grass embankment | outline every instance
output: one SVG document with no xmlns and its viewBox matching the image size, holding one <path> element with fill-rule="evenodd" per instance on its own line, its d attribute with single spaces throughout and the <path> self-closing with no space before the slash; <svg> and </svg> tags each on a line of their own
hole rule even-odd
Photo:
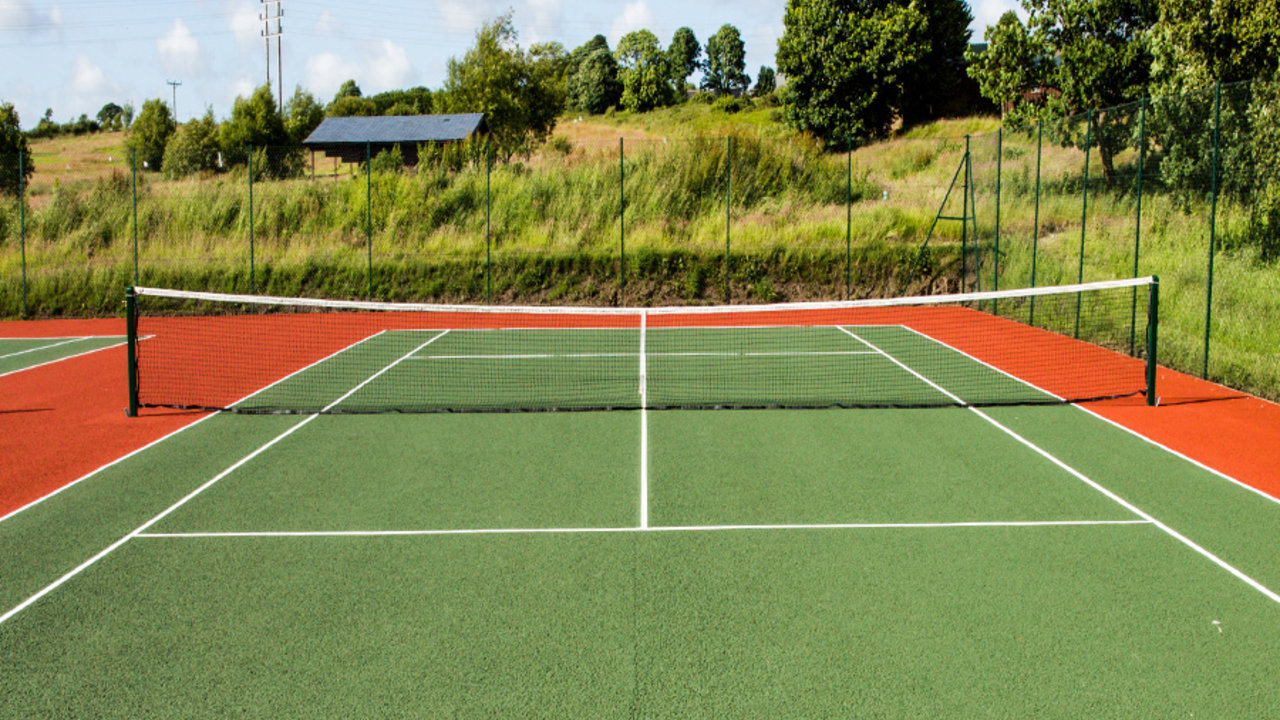
<svg viewBox="0 0 1280 720">
<path fill-rule="evenodd" d="M 824 152 L 779 125 L 771 108 L 728 114 L 692 103 L 655 113 L 562 120 L 557 141 L 525 161 L 451 172 L 426 168 L 415 174 L 374 174 L 369 188 L 358 169 L 317 159 L 314 178 L 253 183 L 254 291 L 286 295 L 364 297 L 368 292 L 366 228 L 371 226 L 374 294 L 378 298 L 481 302 L 486 298 L 486 237 L 492 238 L 490 296 L 494 302 L 661 304 L 723 301 L 726 235 L 730 247 L 729 292 L 734 301 L 775 301 L 844 297 L 846 232 L 851 239 L 853 297 L 959 289 L 960 222 L 939 221 L 925 268 L 907 288 L 907 277 L 965 151 L 965 134 L 970 133 L 983 288 L 994 285 L 995 201 L 994 120 L 985 117 L 939 122 L 846 154 Z M 93 158 L 117 148 L 118 138 L 72 141 L 48 150 L 37 143 L 37 188 L 43 168 L 80 168 L 30 197 L 27 216 L 28 308 L 35 315 L 114 314 L 133 272 L 130 178 L 110 164 L 95 166 Z M 249 182 L 243 170 L 174 182 L 146 172 L 140 178 L 138 216 L 140 281 L 145 284 L 213 290 L 250 290 Z M 1237 242 L 1247 208 L 1220 205 L 1210 378 L 1274 398 L 1280 396 L 1280 296 L 1278 271 Z M 1163 277 L 1162 362 L 1199 374 L 1203 360 L 1208 229 L 1207 202 L 1179 200 L 1162 188 L 1157 172 L 1147 168 L 1139 272 Z M 1042 154 L 1035 284 L 1073 283 L 1079 274 L 1083 152 L 1046 141 Z M 1105 181 L 1092 165 L 1083 274 L 1086 281 L 1132 275 L 1136 193 L 1133 154 L 1117 157 L 1117 176 Z M 1033 137 L 1004 134 L 1000 211 L 1000 286 L 1031 285 L 1036 155 Z M 0 313 L 12 317 L 22 311 L 16 206 L 0 210 Z M 944 214 L 961 215 L 963 194 L 957 183 Z M 620 190 L 625 190 L 625 225 L 619 221 Z M 618 277 L 625 246 L 625 278 Z"/>
</svg>

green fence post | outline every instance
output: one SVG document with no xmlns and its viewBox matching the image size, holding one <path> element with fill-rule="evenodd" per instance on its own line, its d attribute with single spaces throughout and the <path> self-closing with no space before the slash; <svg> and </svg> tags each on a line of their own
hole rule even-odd
<svg viewBox="0 0 1280 720">
<path fill-rule="evenodd" d="M 1091 135 L 1093 110 L 1091 109 L 1087 112 L 1086 121 L 1085 160 L 1082 187 L 1082 221 L 1078 266 L 1078 283 L 1083 283 L 1085 241 L 1087 224 L 1088 191 L 1089 169 L 1092 139 Z M 1076 314 L 1074 332 L 1074 337 L 1079 338 L 1080 317 L 1082 302 L 1082 293 L 1077 293 Z"/>
<path fill-rule="evenodd" d="M 1147 388 L 1147 406 L 1155 406 L 1158 402 L 1156 391 L 1157 376 L 1159 295 L 1159 277 L 1155 276 L 1150 287 L 1148 311 L 1146 380 Z"/>
<path fill-rule="evenodd" d="M 968 237 L 970 186 L 971 177 L 970 172 L 970 135 L 965 135 L 965 152 L 963 160 L 964 166 L 964 176 L 962 190 L 962 232 L 961 236 L 962 248 L 960 274 L 961 292 L 967 292 Z"/>
<path fill-rule="evenodd" d="M 126 320 L 128 391 L 129 395 L 127 417 L 137 417 L 138 412 L 137 355 L 137 325 L 136 292 L 134 286 L 126 288 Z"/>
<path fill-rule="evenodd" d="M 849 299 L 851 295 L 851 217 L 852 195 L 852 136 L 847 141 L 846 213 L 846 228 L 845 299 Z"/>
<path fill-rule="evenodd" d="M 1037 159 L 1034 201 L 1033 238 L 1033 247 L 1030 284 L 1032 288 L 1036 287 L 1037 277 L 1038 245 L 1041 178 L 1042 140 L 1043 120 L 1037 122 Z M 1036 296 L 1031 296 L 1029 324 L 1034 326 Z"/>
<path fill-rule="evenodd" d="M 486 304 L 491 304 L 491 247 L 492 243 L 491 230 L 491 187 L 492 151 L 490 139 L 486 137 L 485 149 L 486 155 L 486 257 L 485 272 Z"/>
<path fill-rule="evenodd" d="M 731 205 L 732 157 L 733 139 L 730 135 L 726 140 L 726 232 L 724 274 L 724 303 L 728 305 L 731 301 L 730 276 L 731 228 Z"/>
<path fill-rule="evenodd" d="M 132 228 L 134 279 L 134 285 L 139 284 L 138 222 L 137 215 L 137 174 L 136 149 L 131 148 L 130 153 L 131 175 Z"/>
<path fill-rule="evenodd" d="M 620 174 L 619 193 L 620 255 L 619 278 L 619 306 L 625 306 L 625 155 L 624 138 L 620 136 L 619 141 L 620 158 L 619 163 Z"/>
<path fill-rule="evenodd" d="M 1208 379 L 1209 368 L 1210 344 L 1216 234 L 1216 215 L 1218 200 L 1218 173 L 1221 94 L 1221 81 L 1215 87 L 1215 99 L 1211 180 L 1211 207 L 1206 298 L 1204 343 L 1202 378 Z"/>
<path fill-rule="evenodd" d="M 999 127 L 997 131 L 997 172 L 995 196 L 995 221 L 993 267 L 993 290 L 998 292 L 999 288 L 1000 233 L 1001 227 L 1001 194 L 1002 172 L 1002 156 L 1003 128 Z M 993 300 L 992 307 L 993 314 L 998 314 L 998 300 Z"/>
<path fill-rule="evenodd" d="M 1133 277 L 1137 278 L 1139 274 L 1140 247 L 1142 208 L 1143 175 L 1146 150 L 1145 125 L 1146 100 L 1144 96 L 1140 101 L 1139 151 L 1137 170 L 1136 185 L 1135 236 L 1134 241 Z M 1137 290 L 1135 286 L 1132 291 L 1130 337 L 1130 354 L 1134 355 L 1136 351 L 1136 310 Z"/>
<path fill-rule="evenodd" d="M 367 271 L 368 287 L 367 296 L 369 300 L 373 300 L 373 277 L 372 254 L 372 211 L 371 188 L 371 143 L 366 140 L 366 235 L 367 257 Z"/>
<path fill-rule="evenodd" d="M 255 243 L 255 219 L 253 186 L 253 145 L 248 146 L 248 161 L 247 165 L 248 175 L 249 217 L 249 254 L 251 293 L 256 293 Z"/>
<path fill-rule="evenodd" d="M 23 153 L 19 151 L 18 160 L 18 176 L 19 190 L 18 197 L 20 221 L 21 272 L 22 288 L 22 317 L 28 317 L 28 296 L 25 249 L 25 186 Z"/>
</svg>

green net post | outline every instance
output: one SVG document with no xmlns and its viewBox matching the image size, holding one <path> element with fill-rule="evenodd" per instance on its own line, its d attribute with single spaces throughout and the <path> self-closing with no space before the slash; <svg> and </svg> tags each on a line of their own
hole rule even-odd
<svg viewBox="0 0 1280 720">
<path fill-rule="evenodd" d="M 724 283 L 724 302 L 728 305 L 731 301 L 730 276 L 731 229 L 732 169 L 733 139 L 730 135 L 726 140 L 726 215 L 725 238 Z"/>
<path fill-rule="evenodd" d="M 1159 401 L 1156 393 L 1157 373 L 1158 322 L 1159 314 L 1159 280 L 1158 276 L 1153 278 L 1149 291 L 1147 338 L 1147 351 L 1146 380 L 1147 390 L 1146 397 L 1148 406 L 1155 406 Z"/>
<path fill-rule="evenodd" d="M 255 253 L 255 237 L 254 198 L 253 189 L 254 185 L 253 176 L 253 146 L 249 144 L 248 153 L 248 186 L 249 208 L 249 246 L 250 292 L 256 294 Z"/>
<path fill-rule="evenodd" d="M 962 183 L 962 213 L 961 220 L 962 224 L 961 233 L 962 248 L 960 270 L 960 284 L 962 293 L 967 291 L 968 233 L 968 227 L 970 191 L 970 135 L 965 135 L 965 151 L 963 161 L 964 175 Z"/>
<path fill-rule="evenodd" d="M 1143 176 L 1146 152 L 1146 138 L 1145 134 L 1146 120 L 1146 100 L 1145 95 L 1140 101 L 1140 113 L 1137 167 L 1135 195 L 1136 204 L 1135 213 L 1135 228 L 1132 277 L 1137 278 L 1139 274 L 1143 187 Z M 1130 341 L 1130 355 L 1134 355 L 1136 348 L 1136 323 L 1137 289 L 1134 287 L 1131 306 Z"/>
<path fill-rule="evenodd" d="M 1088 189 L 1092 136 L 1092 120 L 1093 112 L 1091 108 L 1086 115 L 1085 156 L 1082 183 L 1082 209 L 1080 239 L 1078 262 L 1078 283 L 1083 283 L 1085 243 L 1087 224 L 1088 200 Z M 1079 338 L 1080 319 L 1082 300 L 1082 294 L 1077 294 L 1075 319 L 1074 338 Z"/>
<path fill-rule="evenodd" d="M 1041 182 L 1042 156 L 1042 142 L 1043 120 L 1037 122 L 1036 163 L 1036 171 L 1034 197 L 1033 230 L 1033 237 L 1030 284 L 1031 288 L 1036 288 L 1037 276 L 1039 225 Z M 1035 326 L 1035 309 L 1036 299 L 1033 295 L 1030 300 L 1029 324 Z"/>
<path fill-rule="evenodd" d="M 126 289 L 126 314 L 128 391 L 129 395 L 127 417 L 137 417 L 138 411 L 137 334 L 137 319 L 136 296 L 135 288 L 131 286 Z"/>
<path fill-rule="evenodd" d="M 491 188 L 492 154 L 490 139 L 486 137 L 485 143 L 486 165 L 486 248 L 485 274 L 486 304 L 491 304 L 491 249 L 492 245 L 491 222 Z"/>
<path fill-rule="evenodd" d="M 992 290 L 999 291 L 1000 247 L 1001 215 L 1001 194 L 1003 143 L 1003 127 L 997 129 L 997 165 L 995 195 L 995 211 L 993 270 L 993 283 Z M 993 300 L 992 307 L 992 314 L 998 314 L 998 300 Z"/>
<path fill-rule="evenodd" d="M 619 137 L 619 222 L 620 244 L 619 289 L 619 305 L 625 305 L 625 274 L 626 270 L 625 237 L 625 144 L 624 137 Z"/>
<path fill-rule="evenodd" d="M 847 142 L 846 204 L 846 230 L 845 275 L 845 299 L 849 299 L 851 295 L 851 239 L 852 197 L 852 156 L 853 142 L 851 136 Z"/>
<path fill-rule="evenodd" d="M 367 296 L 369 300 L 373 300 L 373 276 L 372 253 L 372 209 L 371 186 L 371 143 L 366 141 L 365 165 L 366 169 L 366 238 L 367 260 Z"/>
<path fill-rule="evenodd" d="M 1215 89 L 1215 97 L 1211 175 L 1211 204 L 1206 293 L 1205 321 L 1202 378 L 1208 379 L 1209 369 L 1210 347 L 1216 235 L 1216 220 L 1218 200 L 1218 175 L 1221 97 L 1222 82 L 1218 82 Z"/>
<path fill-rule="evenodd" d="M 22 289 L 22 317 L 28 317 L 28 295 L 25 248 L 25 194 L 24 161 L 23 152 L 18 153 L 18 179 L 19 189 L 18 198 L 20 222 L 21 273 Z"/>
<path fill-rule="evenodd" d="M 130 148 L 131 182 L 132 224 L 133 259 L 133 277 L 135 286 L 139 283 L 139 262 L 138 239 L 137 196 L 137 175 L 136 148 Z"/>
</svg>

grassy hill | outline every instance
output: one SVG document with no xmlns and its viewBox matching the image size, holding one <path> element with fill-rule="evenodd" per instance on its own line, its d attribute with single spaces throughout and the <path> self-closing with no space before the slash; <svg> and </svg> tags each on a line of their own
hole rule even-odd
<svg viewBox="0 0 1280 720">
<path fill-rule="evenodd" d="M 984 263 L 965 283 L 995 284 L 995 118 L 944 120 L 847 153 L 829 153 L 781 125 L 774 107 L 732 112 L 693 102 L 646 114 L 562 118 L 553 140 L 534 156 L 494 167 L 422 167 L 416 172 L 374 172 L 368 187 L 362 169 L 318 157 L 298 179 L 253 183 L 253 215 L 245 170 L 174 181 L 146 171 L 139 176 L 137 228 L 140 282 L 155 286 L 362 298 L 368 293 L 366 260 L 371 236 L 376 297 L 392 299 L 607 304 L 722 302 L 726 285 L 732 302 L 844 298 L 846 261 L 851 262 L 849 296 L 862 297 L 959 289 L 961 247 L 975 242 L 954 220 L 937 222 L 924 271 L 908 282 L 913 261 L 929 234 L 967 145 L 973 153 L 974 211 Z M 119 133 L 35 142 L 36 164 L 26 218 L 29 312 L 41 316 L 113 314 L 133 273 L 132 193 Z M 1002 137 L 999 276 L 1001 288 L 1030 285 L 1033 241 L 1038 285 L 1132 275 L 1136 197 L 1130 180 L 1134 157 L 1118 156 L 1116 179 L 1090 178 L 1084 267 L 1080 266 L 1083 153 L 1046 142 L 1039 155 L 1043 183 L 1036 208 L 1034 138 L 1008 132 Z M 1280 362 L 1272 351 L 1280 337 L 1280 294 L 1276 269 L 1233 240 L 1244 208 L 1220 207 L 1211 378 L 1280 398 Z M 1207 244 L 1206 206 L 1161 192 L 1154 182 L 1143 200 L 1140 272 L 1164 279 L 1163 361 L 1198 373 L 1202 360 Z M 11 203 L 0 210 L 0 314 L 15 317 L 22 312 L 17 207 Z M 963 194 L 956 187 L 942 214 L 960 216 Z M 625 223 L 618 211 L 625 193 Z"/>
</svg>

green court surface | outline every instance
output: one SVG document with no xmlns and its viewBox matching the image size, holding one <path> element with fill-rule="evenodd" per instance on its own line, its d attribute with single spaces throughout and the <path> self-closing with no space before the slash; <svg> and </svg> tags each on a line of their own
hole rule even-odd
<svg viewBox="0 0 1280 720">
<path fill-rule="evenodd" d="M 1280 595 L 1280 505 L 1074 407 L 1057 405 L 973 409 L 653 410 L 383 415 L 215 415 L 0 523 L 0 717 L 848 718 L 853 717 L 1264 717 L 1280 715 Z M 477 360 L 484 347 L 389 334 L 338 373 L 318 365 L 267 391 L 288 394 L 290 381 L 305 384 L 306 401 L 331 406 L 420 384 L 434 363 L 583 361 L 591 368 L 570 370 L 632 404 L 638 392 L 679 394 L 683 385 L 655 386 L 652 379 L 735 373 L 746 365 L 772 379 L 795 373 L 796 362 L 741 354 L 729 336 L 706 352 L 724 353 L 717 368 L 685 348 L 675 330 L 636 353 L 637 333 L 619 330 L 616 354 L 607 341 L 545 336 L 531 342 L 527 357 Z M 901 392 L 963 392 L 931 377 L 927 355 L 899 365 L 878 355 L 809 355 L 815 363 L 877 363 L 900 372 Z M 804 352 L 845 352 L 850 347 L 817 330 Z M 868 340 L 885 349 L 902 339 L 887 328 Z M 788 396 L 809 393 L 812 381 L 794 376 Z M 476 386 L 474 396 L 496 401 L 502 393 Z"/>
<path fill-rule="evenodd" d="M 124 336 L 89 336 L 85 337 L 41 338 L 0 338 L 0 376 L 32 367 L 53 362 L 77 355 L 117 345 L 122 345 L 125 341 Z"/>
</svg>

